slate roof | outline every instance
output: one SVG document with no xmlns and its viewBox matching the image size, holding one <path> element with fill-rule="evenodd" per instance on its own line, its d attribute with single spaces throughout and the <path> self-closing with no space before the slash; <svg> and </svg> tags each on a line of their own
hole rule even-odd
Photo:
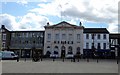
<svg viewBox="0 0 120 75">
<path fill-rule="evenodd" d="M 15 33 L 19 32 L 17 33 L 29 32 L 46 32 L 41 30 L 39 31 L 10 31 L 10 32 L 14 33 L 17 32 Z"/>
<path fill-rule="evenodd" d="M 63 24 L 67 24 L 71 26 L 77 26 L 72 24 L 71 24 L 65 21 L 63 21 L 59 23 L 52 26 L 55 26 Z"/>
<path fill-rule="evenodd" d="M 105 28 L 84 28 L 83 34 L 84 33 L 109 33 L 109 31 Z"/>
<path fill-rule="evenodd" d="M 109 36 L 110 39 L 120 39 L 120 33 L 111 33 Z"/>
</svg>

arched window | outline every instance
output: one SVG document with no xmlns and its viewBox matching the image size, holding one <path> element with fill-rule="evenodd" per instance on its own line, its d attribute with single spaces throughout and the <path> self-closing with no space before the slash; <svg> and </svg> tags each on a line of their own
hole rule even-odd
<svg viewBox="0 0 120 75">
<path fill-rule="evenodd" d="M 51 52 L 49 51 L 47 51 L 46 54 L 51 54 Z"/>
<path fill-rule="evenodd" d="M 80 47 L 77 47 L 77 52 L 80 52 Z"/>
<path fill-rule="evenodd" d="M 55 46 L 54 49 L 54 54 L 58 54 L 58 46 Z"/>
<path fill-rule="evenodd" d="M 72 46 L 69 46 L 68 49 L 68 54 L 73 54 L 72 50 Z"/>
<path fill-rule="evenodd" d="M 65 46 L 62 46 L 61 49 L 61 57 L 65 57 L 66 52 L 65 49 L 66 49 Z"/>
<path fill-rule="evenodd" d="M 50 46 L 47 46 L 47 48 L 50 48 Z"/>
<path fill-rule="evenodd" d="M 50 50 L 50 46 L 47 46 L 47 50 L 46 54 L 49 54 Z"/>
<path fill-rule="evenodd" d="M 80 47 L 77 47 L 77 49 L 76 54 L 80 54 Z"/>
<path fill-rule="evenodd" d="M 56 46 L 54 47 L 58 49 L 58 46 Z"/>
<path fill-rule="evenodd" d="M 46 57 L 50 57 L 51 52 L 49 51 L 46 52 Z"/>
<path fill-rule="evenodd" d="M 58 46 L 55 46 L 54 49 L 56 51 L 58 51 Z"/>
<path fill-rule="evenodd" d="M 63 46 L 62 45 L 61 50 L 65 50 L 65 46 Z"/>
</svg>

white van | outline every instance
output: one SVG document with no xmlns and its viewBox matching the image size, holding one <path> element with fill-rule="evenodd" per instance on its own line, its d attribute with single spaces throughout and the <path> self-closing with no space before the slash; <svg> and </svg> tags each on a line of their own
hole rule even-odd
<svg viewBox="0 0 120 75">
<path fill-rule="evenodd" d="M 1 51 L 2 55 L 2 59 L 4 60 L 5 59 L 17 59 L 18 58 L 18 54 L 17 56 L 14 52 L 10 51 Z"/>
</svg>

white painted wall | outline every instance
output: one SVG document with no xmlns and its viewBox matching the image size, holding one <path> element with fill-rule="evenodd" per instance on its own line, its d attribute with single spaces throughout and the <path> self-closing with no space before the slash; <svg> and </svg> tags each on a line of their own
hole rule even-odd
<svg viewBox="0 0 120 75">
<path fill-rule="evenodd" d="M 106 43 L 106 49 L 109 49 L 109 34 L 106 34 L 106 39 L 103 39 L 103 35 L 105 34 L 100 34 L 101 38 L 99 40 L 97 37 L 98 34 L 97 33 L 94 37 L 94 45 L 97 50 L 97 46 L 99 42 L 101 45 L 101 49 L 103 49 L 103 43 Z M 86 49 L 86 43 L 89 43 L 89 49 L 91 49 L 93 41 L 92 37 L 90 33 L 84 33 L 84 49 Z M 89 39 L 86 39 L 86 34 L 89 34 Z"/>
<path fill-rule="evenodd" d="M 72 34 L 73 35 L 72 42 L 73 40 L 73 44 L 64 44 L 65 48 L 66 46 L 66 55 L 68 51 L 68 47 L 71 46 L 72 46 L 73 50 L 73 54 L 76 54 L 77 48 L 78 47 L 80 47 L 81 51 L 80 49 L 82 55 L 83 53 L 83 29 L 73 29 L 75 28 L 71 29 L 67 29 L 69 28 L 64 29 L 60 29 L 62 28 L 55 30 L 54 28 L 52 29 L 45 29 L 45 34 L 44 47 L 44 54 L 46 54 L 47 50 L 48 52 L 47 46 L 51 46 L 50 47 L 49 51 L 52 52 L 53 51 L 55 46 L 58 46 L 59 52 L 59 57 L 61 54 L 61 48 L 63 45 L 62 43 L 61 45 L 61 41 L 69 41 L 69 34 Z M 54 44 L 55 38 L 55 34 L 57 34 L 58 32 L 60 36 L 60 40 L 59 39 L 60 43 L 59 44 Z M 47 38 L 47 34 L 50 33 L 51 35 L 51 40 L 48 40 Z M 62 38 L 62 34 L 66 34 L 66 39 L 64 40 Z M 78 34 L 82 35 L 79 37 L 82 39 L 78 40 L 77 39 L 77 34 Z M 77 43 L 77 41 L 80 41 L 80 43 Z M 46 41 L 51 41 L 49 43 Z"/>
</svg>

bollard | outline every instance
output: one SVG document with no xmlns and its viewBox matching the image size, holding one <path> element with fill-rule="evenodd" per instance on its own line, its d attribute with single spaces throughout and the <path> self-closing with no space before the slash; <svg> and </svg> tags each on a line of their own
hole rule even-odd
<svg viewBox="0 0 120 75">
<path fill-rule="evenodd" d="M 25 63 L 26 61 L 26 56 L 25 58 Z"/>
<path fill-rule="evenodd" d="M 117 59 L 117 65 L 119 62 L 118 57 Z"/>
<path fill-rule="evenodd" d="M 89 59 L 87 57 L 87 62 L 89 62 Z"/>
<path fill-rule="evenodd" d="M 98 64 L 98 60 L 97 58 L 97 62 Z"/>
<path fill-rule="evenodd" d="M 42 57 L 41 60 L 42 62 Z"/>
<path fill-rule="evenodd" d="M 17 62 L 19 62 L 19 56 L 17 59 Z"/>
<path fill-rule="evenodd" d="M 62 61 L 64 62 L 64 57 Z"/>
<path fill-rule="evenodd" d="M 98 61 L 99 57 L 97 55 L 97 63 L 100 62 Z"/>
<path fill-rule="evenodd" d="M 78 57 L 78 61 L 79 63 L 79 59 Z"/>
<path fill-rule="evenodd" d="M 73 58 L 73 62 L 75 62 L 75 58 Z"/>
<path fill-rule="evenodd" d="M 53 61 L 54 63 L 55 59 L 53 56 Z"/>
</svg>

